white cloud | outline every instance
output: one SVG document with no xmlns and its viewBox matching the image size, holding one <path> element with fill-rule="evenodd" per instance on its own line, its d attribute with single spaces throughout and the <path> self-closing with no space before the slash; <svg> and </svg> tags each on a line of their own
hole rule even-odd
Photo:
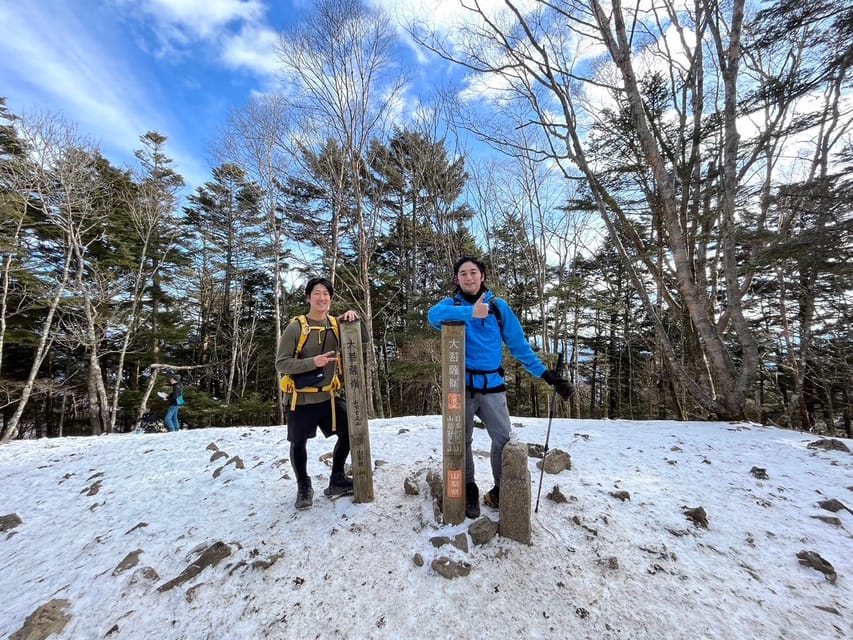
<svg viewBox="0 0 853 640">
<path fill-rule="evenodd" d="M 253 24 L 244 26 L 238 34 L 226 37 L 223 42 L 222 60 L 228 67 L 237 69 L 244 68 L 266 76 L 273 76 L 280 68 L 280 63 L 275 49 L 279 42 L 279 34 L 268 28 Z"/>
<path fill-rule="evenodd" d="M 34 100 L 22 107 L 52 110 L 49 106 L 58 103 L 66 106 L 61 111 L 83 125 L 97 125 L 93 128 L 108 142 L 135 140 L 160 120 L 154 110 L 145 109 L 146 95 L 124 59 L 104 49 L 104 41 L 93 34 L 64 3 L 19 3 L 14 8 L 10 5 L 0 6 L 0 19 L 7 33 L 14 36 L 0 39 L 0 55 L 7 61 L 2 77 L 7 90 L 16 89 L 9 97 L 19 99 L 22 94 L 30 94 Z"/>
<path fill-rule="evenodd" d="M 279 35 L 266 24 L 267 5 L 256 0 L 143 0 L 115 0 L 122 8 L 137 15 L 144 22 L 154 21 L 150 26 L 158 40 L 158 57 L 165 58 L 184 55 L 186 51 L 200 44 L 210 47 L 212 56 L 227 68 L 248 70 L 260 76 L 273 76 L 278 65 L 273 49 Z"/>
<path fill-rule="evenodd" d="M 267 8 L 263 3 L 256 0 L 141 0 L 117 0 L 120 5 L 129 8 L 133 7 L 154 19 L 168 38 L 192 38 L 202 40 L 211 40 L 217 38 L 223 30 L 233 23 L 246 22 L 254 23 L 263 20 Z"/>
</svg>

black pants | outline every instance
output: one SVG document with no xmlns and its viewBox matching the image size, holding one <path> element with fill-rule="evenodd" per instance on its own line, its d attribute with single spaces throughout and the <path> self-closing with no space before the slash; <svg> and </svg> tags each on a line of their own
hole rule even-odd
<svg viewBox="0 0 853 640">
<path fill-rule="evenodd" d="M 346 404 L 341 398 L 335 398 L 335 431 L 332 430 L 332 421 L 331 402 L 324 402 L 306 405 L 297 405 L 295 410 L 286 409 L 287 429 L 287 438 L 290 443 L 290 452 L 291 464 L 298 481 L 308 480 L 307 465 L 307 440 L 315 437 L 318 426 L 326 437 L 337 435 L 337 442 L 333 450 L 332 473 L 343 472 L 346 459 L 350 452 L 350 443 L 346 408 Z"/>
</svg>

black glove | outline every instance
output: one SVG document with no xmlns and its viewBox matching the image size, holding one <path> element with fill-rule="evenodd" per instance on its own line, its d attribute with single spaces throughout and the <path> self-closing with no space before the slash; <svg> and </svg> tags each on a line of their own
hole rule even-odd
<svg viewBox="0 0 853 640">
<path fill-rule="evenodd" d="M 569 381 L 561 377 L 553 370 L 546 370 L 541 376 L 545 382 L 554 387 L 556 391 L 564 400 L 568 400 L 570 396 L 574 393 L 574 387 Z"/>
</svg>

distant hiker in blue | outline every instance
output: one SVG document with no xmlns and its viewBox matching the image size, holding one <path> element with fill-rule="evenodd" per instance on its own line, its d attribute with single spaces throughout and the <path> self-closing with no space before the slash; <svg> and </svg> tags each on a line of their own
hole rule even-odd
<svg viewBox="0 0 853 640">
<path fill-rule="evenodd" d="M 466 412 L 465 421 L 466 434 L 465 469 L 466 495 L 465 515 L 474 519 L 480 516 L 479 490 L 475 482 L 475 473 L 472 450 L 474 416 L 478 415 L 485 424 L 492 442 L 490 459 L 495 486 L 484 495 L 484 504 L 498 509 L 503 448 L 510 438 L 511 427 L 502 368 L 502 343 L 506 344 L 512 354 L 530 374 L 541 377 L 563 397 L 568 398 L 573 390 L 572 385 L 552 370 L 548 370 L 529 345 L 518 319 L 505 301 L 495 297 L 485 285 L 486 269 L 483 261 L 470 257 L 462 257 L 454 264 L 455 295 L 451 298 L 445 298 L 428 310 L 429 323 L 439 331 L 444 321 L 460 321 L 465 323 Z"/>
<path fill-rule="evenodd" d="M 180 408 L 183 404 L 183 387 L 181 383 L 181 375 L 175 374 L 170 377 L 171 390 L 166 399 L 168 406 L 164 420 L 167 429 L 171 432 L 175 432 L 179 430 L 179 424 L 178 415 Z"/>
</svg>

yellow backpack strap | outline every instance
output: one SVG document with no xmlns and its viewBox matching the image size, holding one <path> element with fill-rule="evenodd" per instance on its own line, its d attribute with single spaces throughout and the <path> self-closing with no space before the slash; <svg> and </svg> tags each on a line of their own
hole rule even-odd
<svg viewBox="0 0 853 640">
<path fill-rule="evenodd" d="M 294 357 L 299 357 L 310 333 L 311 329 L 305 315 L 299 315 L 294 319 L 299 322 L 301 326 L 301 334 L 294 353 Z"/>
<path fill-rule="evenodd" d="M 310 327 L 305 315 L 300 315 L 292 318 L 291 323 L 299 323 L 301 327 L 300 337 L 298 341 L 293 355 L 298 358 L 305 344 L 310 333 Z M 296 406 L 296 389 L 292 378 L 289 374 L 285 374 L 280 381 L 280 387 L 283 392 L 292 394 L 291 410 L 295 410 Z"/>
<path fill-rule="evenodd" d="M 335 398 L 335 391 L 341 387 L 340 379 L 337 372 L 338 365 L 336 361 L 334 374 L 330 384 L 324 387 L 310 387 L 299 389 L 298 392 L 313 392 L 326 391 L 330 392 L 332 404 L 332 431 L 336 431 Z M 291 322 L 299 322 L 301 326 L 301 334 L 294 353 L 294 357 L 299 357 L 312 329 L 305 315 L 301 315 L 294 318 Z M 287 374 L 281 378 L 280 385 L 281 390 L 292 395 L 290 411 L 296 410 L 297 389 L 291 376 Z M 336 352 L 340 352 L 340 337 L 337 319 L 329 315 L 329 325 L 333 331 L 337 342 Z M 324 327 L 313 327 L 320 329 Z"/>
<path fill-rule="evenodd" d="M 338 374 L 338 368 L 340 360 L 337 360 L 335 364 L 335 373 L 329 386 L 331 405 L 332 431 L 336 433 L 336 414 L 335 391 L 340 388 L 341 384 Z M 338 355 L 342 353 L 340 341 L 340 336 L 337 317 L 329 315 L 328 318 L 336 339 L 337 345 L 337 349 Z"/>
<path fill-rule="evenodd" d="M 338 347 L 340 347 L 340 336 L 338 322 L 336 316 L 328 316 L 330 324 L 335 336 L 338 343 Z"/>
</svg>

